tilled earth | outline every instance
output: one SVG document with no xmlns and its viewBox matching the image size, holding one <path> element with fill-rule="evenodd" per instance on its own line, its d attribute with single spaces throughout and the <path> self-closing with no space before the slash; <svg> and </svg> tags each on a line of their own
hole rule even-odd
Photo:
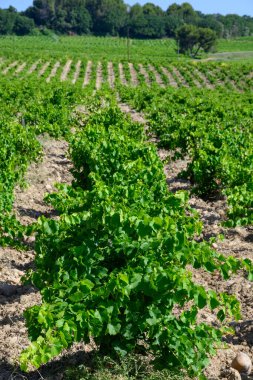
<svg viewBox="0 0 253 380">
<path fill-rule="evenodd" d="M 21 278 L 27 269 L 33 266 L 34 255 L 32 238 L 29 240 L 30 248 L 27 252 L 20 252 L 14 249 L 6 248 L 0 248 L 0 271 L 1 275 L 0 288 L 0 380 L 24 379 L 33 380 L 43 379 L 52 380 L 62 379 L 64 366 L 75 364 L 89 360 L 89 353 L 93 347 L 76 344 L 72 349 L 65 352 L 51 363 L 40 370 L 29 374 L 23 374 L 18 369 L 17 361 L 20 353 L 28 344 L 27 330 L 24 324 L 23 312 L 27 307 L 40 303 L 40 296 L 36 290 L 31 287 L 21 285 Z M 31 165 L 26 177 L 29 186 L 26 190 L 16 189 L 15 213 L 21 222 L 28 224 L 34 222 L 42 215 L 53 217 L 57 217 L 55 211 L 43 202 L 45 193 L 54 191 L 54 182 L 70 183 L 72 179 L 70 171 L 71 165 L 67 157 L 67 142 L 54 140 L 45 136 L 40 139 L 44 150 L 44 157 L 41 163 Z M 212 359 L 206 373 L 209 380 L 228 379 L 232 375 L 225 371 L 230 365 L 237 352 L 242 351 L 246 353 L 253 359 L 253 325 L 252 308 L 253 300 L 252 283 L 247 280 L 246 274 L 242 272 L 227 281 L 223 280 L 220 275 L 207 273 L 203 270 L 193 271 L 194 280 L 199 283 L 220 292 L 226 291 L 230 294 L 235 294 L 241 303 L 242 313 L 242 320 L 234 324 L 236 332 L 234 336 L 226 337 L 227 347 L 218 351 L 217 356 Z M 225 217 L 226 203 L 224 199 L 207 202 L 196 197 L 191 197 L 190 203 L 199 213 L 204 225 L 203 239 L 222 233 L 226 238 L 222 241 L 218 241 L 213 245 L 219 252 L 241 258 L 253 258 L 253 229 L 249 227 L 224 229 L 220 224 Z M 187 160 L 165 163 L 165 173 L 170 191 L 176 191 L 181 189 L 190 190 L 190 182 L 177 178 L 180 171 L 186 168 Z M 215 316 L 204 308 L 200 315 L 201 320 L 211 323 L 216 321 Z M 166 151 L 159 150 L 158 154 L 163 160 L 168 155 Z M 135 114 L 135 118 L 142 118 L 136 121 L 143 122 L 143 118 Z M 235 379 L 235 375 L 229 379 Z"/>
</svg>

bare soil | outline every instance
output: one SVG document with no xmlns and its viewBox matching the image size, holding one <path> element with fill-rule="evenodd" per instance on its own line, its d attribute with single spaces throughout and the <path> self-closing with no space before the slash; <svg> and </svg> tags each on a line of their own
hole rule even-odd
<svg viewBox="0 0 253 380">
<path fill-rule="evenodd" d="M 72 81 L 73 84 L 75 84 L 79 77 L 81 69 L 81 64 L 82 64 L 81 60 L 77 60 L 79 61 L 76 63 L 74 75 Z"/>
<path fill-rule="evenodd" d="M 146 126 L 147 122 L 144 116 L 144 115 L 139 112 L 138 112 L 131 108 L 128 104 L 124 103 L 119 103 L 118 105 L 122 112 L 123 112 L 129 115 L 134 122 L 137 122 L 145 125 L 147 130 L 148 126 Z"/>
<path fill-rule="evenodd" d="M 193 82 L 197 88 L 202 88 L 203 86 L 203 84 L 199 82 L 199 81 L 197 77 L 197 76 L 192 73 L 188 72 L 188 75 L 192 78 Z"/>
<path fill-rule="evenodd" d="M 6 75 L 11 69 L 17 66 L 19 62 L 17 61 L 15 61 L 13 62 L 5 68 L 2 72 L 2 74 Z"/>
<path fill-rule="evenodd" d="M 60 61 L 57 61 L 54 65 L 52 69 L 50 74 L 49 75 L 46 79 L 46 82 L 49 83 L 53 77 L 55 77 L 58 70 L 61 65 Z"/>
<path fill-rule="evenodd" d="M 214 89 L 214 87 L 210 82 L 206 76 L 200 71 L 196 69 L 195 71 L 197 75 L 198 76 L 202 79 L 205 84 L 206 87 L 210 89 Z"/>
<path fill-rule="evenodd" d="M 98 62 L 97 66 L 96 79 L 96 90 L 100 89 L 102 85 L 103 81 L 102 62 Z"/>
<path fill-rule="evenodd" d="M 150 81 L 149 76 L 146 70 L 142 64 L 138 64 L 139 70 L 140 72 L 143 76 L 145 80 L 145 83 L 148 85 L 146 86 L 150 86 Z"/>
<path fill-rule="evenodd" d="M 14 75 L 15 74 L 18 74 L 22 72 L 27 65 L 27 63 L 25 62 L 21 64 L 20 64 L 15 71 Z"/>
<path fill-rule="evenodd" d="M 148 67 L 150 71 L 154 74 L 156 82 L 160 87 L 165 87 L 164 83 L 160 75 L 157 71 L 153 65 L 149 64 Z"/>
<path fill-rule="evenodd" d="M 67 80 L 67 77 L 69 72 L 71 68 L 72 60 L 68 60 L 65 65 L 62 72 L 60 80 L 63 81 Z"/>
<path fill-rule="evenodd" d="M 31 74 L 37 69 L 38 65 L 40 62 L 40 60 L 39 60 L 34 63 L 32 65 L 29 69 L 27 73 L 30 74 Z"/>
<path fill-rule="evenodd" d="M 124 71 L 123 64 L 119 63 L 117 68 L 110 60 L 107 64 L 107 74 L 104 73 L 105 78 L 103 78 L 102 64 L 99 61 L 96 67 L 94 65 L 94 72 L 96 69 L 96 77 L 94 85 L 95 89 L 99 89 L 103 83 L 107 80 L 111 88 L 114 88 L 116 79 L 120 81 L 123 85 L 139 86 L 139 82 L 138 75 L 142 75 L 148 87 L 153 81 L 162 87 L 172 86 L 176 88 L 182 86 L 189 87 L 184 70 L 178 69 L 176 65 L 169 68 L 162 66 L 158 68 L 151 64 L 145 66 L 140 63 L 136 66 L 130 62 L 128 64 L 130 76 L 127 80 Z M 71 74 L 71 81 L 74 85 L 79 78 L 83 62 L 79 59 L 72 70 L 73 61 L 69 58 L 62 69 L 60 61 L 54 62 L 45 62 L 37 61 L 28 68 L 28 63 L 16 61 L 11 62 L 5 61 L 1 57 L 0 64 L 2 74 L 17 75 L 25 70 L 27 75 L 32 73 L 36 70 L 39 77 L 44 77 L 47 83 L 56 75 L 60 68 L 59 81 L 66 81 Z M 214 68 L 209 70 L 209 74 L 213 77 L 215 83 L 211 83 L 205 75 L 196 67 L 193 72 L 187 71 L 188 75 L 192 80 L 197 88 L 205 87 L 212 89 L 218 86 L 228 86 L 237 91 L 242 92 L 250 85 L 246 81 L 229 78 L 227 74 L 220 76 L 220 68 Z M 93 73 L 93 61 L 88 61 L 86 67 L 84 76 L 83 87 L 90 84 Z M 244 78 L 252 79 L 252 71 Z"/>
<path fill-rule="evenodd" d="M 34 375 L 36 377 L 22 377 L 16 367 L 16 363 L 21 352 L 28 344 L 27 330 L 24 323 L 23 313 L 25 309 L 35 304 L 39 304 L 41 300 L 38 292 L 32 286 L 22 286 L 21 279 L 27 269 L 33 267 L 34 256 L 33 241 L 31 237 L 27 243 L 29 247 L 28 251 L 23 252 L 10 248 L 0 248 L 0 270 L 1 274 L 0 289 L 0 357 L 0 380 L 15 379 L 40 379 L 38 373 Z M 64 141 L 54 140 L 45 136 L 39 139 L 43 147 L 44 154 L 42 162 L 32 164 L 29 169 L 26 175 L 26 180 L 28 187 L 24 189 L 17 188 L 15 194 L 15 199 L 14 210 L 18 219 L 23 223 L 27 225 L 33 223 L 42 215 L 49 217 L 57 217 L 56 212 L 49 206 L 43 200 L 46 193 L 54 192 L 54 183 L 71 183 L 72 177 L 70 171 L 71 165 L 67 157 L 67 143 Z"/>
<path fill-rule="evenodd" d="M 161 69 L 163 72 L 167 77 L 171 86 L 175 88 L 179 87 L 178 86 L 177 83 L 170 72 L 169 72 L 167 68 L 163 67 L 161 67 Z"/>
<path fill-rule="evenodd" d="M 126 80 L 123 67 L 122 63 L 119 63 L 118 68 L 119 68 L 119 72 L 120 80 L 123 85 L 128 85 L 127 81 Z"/>
<path fill-rule="evenodd" d="M 44 74 L 50 65 L 51 62 L 49 61 L 44 64 L 43 65 L 40 70 L 38 75 L 39 77 L 44 75 Z"/>
<path fill-rule="evenodd" d="M 92 68 L 93 63 L 90 61 L 87 62 L 87 63 L 85 75 L 84 81 L 83 83 L 83 87 L 89 84 L 91 78 Z"/>
<path fill-rule="evenodd" d="M 115 78 L 114 70 L 113 65 L 113 63 L 112 62 L 108 62 L 107 68 L 108 76 L 108 81 L 111 88 L 114 88 Z"/>
<path fill-rule="evenodd" d="M 132 63 L 128 63 L 129 68 L 131 77 L 131 84 L 134 86 L 138 86 L 139 82 L 137 77 L 137 73 Z"/>
<path fill-rule="evenodd" d="M 189 87 L 189 86 L 185 79 L 176 67 L 173 67 L 173 72 L 175 75 L 179 80 L 183 86 L 188 87 Z"/>
</svg>

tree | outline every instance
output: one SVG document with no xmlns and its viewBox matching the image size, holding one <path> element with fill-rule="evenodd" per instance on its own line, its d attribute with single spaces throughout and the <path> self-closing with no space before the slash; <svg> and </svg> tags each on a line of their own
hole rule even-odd
<svg viewBox="0 0 253 380">
<path fill-rule="evenodd" d="M 35 27 L 34 21 L 28 17 L 22 16 L 19 14 L 18 14 L 15 20 L 13 31 L 16 35 L 23 36 L 31 33 Z"/>
<path fill-rule="evenodd" d="M 0 34 L 3 35 L 11 34 L 24 35 L 28 34 L 33 30 L 35 26 L 33 20 L 29 19 L 31 18 L 26 17 L 19 13 L 17 11 L 14 7 L 8 7 L 10 8 L 4 10 L 0 9 Z"/>
<path fill-rule="evenodd" d="M 125 26 L 127 19 L 127 7 L 123 0 L 87 0 L 86 6 L 91 15 L 93 22 L 93 33 L 100 35 L 118 35 L 121 28 Z"/>
<path fill-rule="evenodd" d="M 161 38 L 166 35 L 165 28 L 165 17 L 164 13 L 161 8 L 150 3 L 148 3 L 142 7 L 138 3 L 132 7 L 130 11 L 130 31 L 132 37 L 141 38 Z"/>
<path fill-rule="evenodd" d="M 52 3 L 52 0 L 51 2 L 47 0 L 34 0 L 33 2 L 33 6 L 28 8 L 25 12 L 26 16 L 33 19 L 36 25 L 41 26 L 45 26 L 49 28 L 51 27 L 51 22 L 54 18 L 54 7 Z"/>
<path fill-rule="evenodd" d="M 210 29 L 206 28 L 197 27 L 193 25 L 184 25 L 178 29 L 177 34 L 177 38 L 180 48 L 180 52 L 186 54 L 190 54 L 192 57 L 196 57 L 200 50 L 207 52 L 211 50 L 211 49 L 215 44 L 217 37 L 216 33 Z"/>
<path fill-rule="evenodd" d="M 165 27 L 166 35 L 169 37 L 173 38 L 176 36 L 176 32 L 184 23 L 183 19 L 179 16 L 181 15 L 166 14 L 165 19 Z"/>
<path fill-rule="evenodd" d="M 33 0 L 33 6 L 28 8 L 25 12 L 25 15 L 33 19 L 37 26 L 45 26 L 58 32 L 62 33 L 66 33 L 73 32 L 79 34 L 85 34 L 89 33 L 91 25 L 91 18 L 89 13 L 86 7 L 86 0 Z"/>
<path fill-rule="evenodd" d="M 11 34 L 13 33 L 13 29 L 15 22 L 17 13 L 15 12 L 0 9 L 0 35 L 4 35 Z"/>
<path fill-rule="evenodd" d="M 217 36 L 220 38 L 222 37 L 224 28 L 223 24 L 216 19 L 215 15 L 205 15 L 200 12 L 198 12 L 199 14 L 199 19 L 198 26 L 203 28 L 207 28 L 211 29 L 216 32 Z"/>
<path fill-rule="evenodd" d="M 84 2 L 79 1 L 79 2 L 68 1 L 68 3 L 64 3 L 59 6 L 55 9 L 55 15 L 54 19 L 51 24 L 51 27 L 55 30 L 61 33 L 65 33 L 87 34 L 90 32 L 91 24 L 91 17 L 88 11 L 85 6 Z"/>
<path fill-rule="evenodd" d="M 174 4 L 170 5 L 166 12 L 167 15 L 170 16 L 176 17 L 182 20 L 184 24 L 185 23 L 188 24 L 192 24 L 196 25 L 198 21 L 198 16 L 197 12 L 195 12 L 193 8 L 189 3 L 186 2 L 181 5 Z"/>
</svg>

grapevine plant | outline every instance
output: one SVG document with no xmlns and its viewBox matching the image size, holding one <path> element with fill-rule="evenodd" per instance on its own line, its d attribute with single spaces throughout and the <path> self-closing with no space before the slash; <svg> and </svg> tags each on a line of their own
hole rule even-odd
<svg viewBox="0 0 253 380">
<path fill-rule="evenodd" d="M 14 200 L 14 188 L 17 183 L 21 183 L 25 172 L 30 162 L 38 157 L 40 152 L 40 145 L 36 139 L 34 131 L 25 129 L 22 125 L 16 122 L 8 120 L 0 120 L 1 143 L 0 150 L 0 245 L 10 244 L 13 238 L 22 238 L 24 232 L 24 228 L 15 218 L 12 213 L 12 208 Z"/>
<path fill-rule="evenodd" d="M 238 95 L 238 93 L 219 89 L 219 91 L 199 89 L 164 89 L 160 90 L 148 89 L 129 89 L 121 89 L 121 96 L 139 110 L 146 112 L 152 131 L 158 136 L 160 145 L 170 150 L 175 159 L 187 157 L 189 161 L 187 169 L 182 175 L 191 181 L 193 192 L 207 199 L 219 196 L 227 197 L 227 218 L 226 225 L 230 226 L 241 225 L 251 225 L 253 221 L 253 167 L 252 104 L 253 100 L 251 92 Z"/>
<path fill-rule="evenodd" d="M 251 272 L 251 262 L 247 260 L 240 261 L 232 257 L 226 258 L 214 251 L 208 243 L 195 241 L 196 236 L 201 233 L 202 227 L 197 215 L 188 205 L 186 193 L 180 192 L 172 194 L 167 187 L 162 164 L 153 145 L 146 142 L 143 127 L 128 120 L 114 105 L 101 108 L 86 121 L 86 126 L 72 137 L 70 152 L 74 166 L 72 186 L 60 185 L 57 193 L 47 196 L 48 201 L 60 212 L 59 220 L 51 220 L 44 217 L 39 219 L 36 238 L 36 270 L 29 272 L 25 278 L 40 290 L 43 303 L 27 309 L 25 313 L 31 344 L 21 355 L 21 368 L 28 371 L 29 363 L 38 368 L 78 340 L 89 344 L 91 336 L 103 352 L 111 351 L 118 355 L 124 355 L 140 348 L 150 351 L 158 358 L 165 359 L 167 365 L 185 367 L 190 375 L 199 375 L 220 342 L 224 329 L 198 321 L 198 310 L 207 307 L 216 313 L 219 321 L 223 324 L 233 318 L 238 319 L 240 315 L 239 303 L 233 296 L 208 290 L 194 282 L 189 268 L 202 268 L 210 272 L 219 270 L 225 279 L 242 267 Z"/>
<path fill-rule="evenodd" d="M 11 81 L 3 77 L 0 82 L 2 90 L 0 94 L 0 105 L 1 109 L 0 122 L 0 133 L 1 137 L 0 152 L 0 243 L 2 246 L 7 244 L 21 247 L 24 235 L 28 234 L 32 228 L 22 225 L 16 218 L 12 210 L 14 199 L 14 190 L 17 185 L 25 185 L 24 176 L 28 167 L 31 163 L 39 160 L 42 154 L 42 149 L 37 136 L 46 133 L 53 137 L 67 137 L 70 132 L 71 123 L 74 118 L 74 114 L 73 110 L 75 102 L 80 96 L 78 90 L 68 86 L 54 84 L 53 86 L 45 83 L 38 85 L 37 81 L 31 80 L 23 82 L 15 78 Z"/>
</svg>

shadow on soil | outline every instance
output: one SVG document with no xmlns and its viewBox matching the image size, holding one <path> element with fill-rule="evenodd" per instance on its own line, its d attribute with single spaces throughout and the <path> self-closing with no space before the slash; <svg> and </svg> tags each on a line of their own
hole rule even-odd
<svg viewBox="0 0 253 380">
<path fill-rule="evenodd" d="M 29 208 L 17 207 L 18 212 L 21 217 L 22 217 L 26 216 L 36 220 L 40 217 L 43 216 L 47 218 L 51 218 L 56 216 L 58 215 L 57 211 L 53 210 L 49 211 L 51 212 L 39 211 Z"/>
<path fill-rule="evenodd" d="M 30 294 L 31 293 L 35 293 L 36 291 L 34 287 L 27 285 L 24 286 L 20 285 L 15 285 L 9 284 L 5 282 L 0 282 L 0 303 L 3 304 L 10 304 L 16 302 L 18 299 L 21 303 L 20 299 L 22 295 Z M 0 327 L 2 322 L 1 320 L 0 325 Z"/>
<path fill-rule="evenodd" d="M 0 380 L 60 380 L 64 379 L 64 372 L 70 367 L 77 366 L 83 364 L 89 364 L 92 360 L 92 352 L 88 353 L 84 351 L 79 351 L 74 353 L 65 355 L 58 359 L 51 362 L 46 365 L 42 366 L 39 371 L 37 370 L 32 372 L 26 373 L 20 370 L 18 366 L 12 365 L 5 360 L 0 360 Z"/>
<path fill-rule="evenodd" d="M 235 329 L 236 335 L 230 335 L 224 340 L 228 343 L 232 343 L 234 345 L 239 345 L 243 343 L 241 342 L 246 342 L 248 346 L 252 346 L 253 344 L 253 320 L 248 320 L 241 322 L 237 323 L 233 323 L 231 324 L 234 329 Z"/>
</svg>

